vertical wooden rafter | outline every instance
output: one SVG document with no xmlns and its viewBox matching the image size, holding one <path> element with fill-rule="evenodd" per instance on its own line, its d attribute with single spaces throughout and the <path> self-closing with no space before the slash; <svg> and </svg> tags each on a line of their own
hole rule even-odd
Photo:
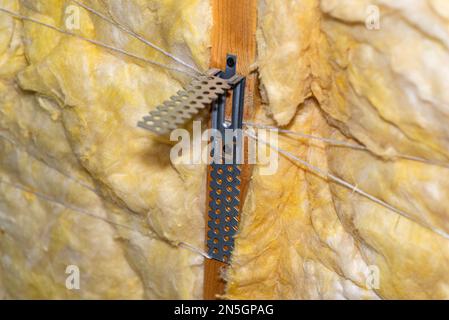
<svg viewBox="0 0 449 320">
<path fill-rule="evenodd" d="M 257 105 L 257 79 L 256 75 L 250 73 L 256 58 L 256 39 L 255 35 L 257 26 L 257 0 L 212 0 L 213 17 L 212 42 L 210 67 L 224 70 L 226 66 L 226 56 L 228 53 L 237 55 L 238 59 L 237 70 L 239 74 L 247 76 L 245 99 L 245 120 L 251 119 Z M 220 276 L 222 269 L 226 267 L 226 264 L 213 260 L 206 260 L 204 272 L 204 299 L 216 299 L 225 292 L 225 283 Z M 251 172 L 250 166 L 244 164 L 241 179 L 241 199 L 240 210 L 243 206 Z M 209 188 L 207 187 L 206 206 L 208 209 L 209 197 Z M 210 174 L 207 179 L 209 187 Z M 206 221 L 208 220 L 207 209 L 206 211 Z"/>
</svg>

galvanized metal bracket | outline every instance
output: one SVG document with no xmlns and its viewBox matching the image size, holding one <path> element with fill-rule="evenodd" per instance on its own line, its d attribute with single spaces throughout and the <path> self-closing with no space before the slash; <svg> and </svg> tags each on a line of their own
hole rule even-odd
<svg viewBox="0 0 449 320">
<path fill-rule="evenodd" d="M 154 133 L 159 136 L 168 136 L 173 130 L 183 127 L 197 114 L 211 103 L 211 127 L 221 135 L 213 135 L 211 152 L 212 162 L 210 169 L 210 200 L 208 214 L 208 226 L 207 239 L 208 253 L 211 258 L 225 263 L 229 262 L 234 246 L 234 238 L 238 228 L 241 189 L 240 185 L 241 163 L 243 163 L 243 139 L 242 128 L 243 122 L 245 86 L 246 78 L 236 74 L 237 64 L 237 57 L 233 55 L 227 55 L 225 71 L 211 68 L 206 75 L 195 78 L 184 91 L 179 92 L 152 111 L 139 122 L 138 126 Z M 228 90 L 232 90 L 232 109 L 230 122 L 226 118 L 226 104 Z"/>
<path fill-rule="evenodd" d="M 220 133 L 221 142 L 213 135 L 211 155 L 213 159 L 211 167 L 210 194 L 210 199 L 208 215 L 208 226 L 207 239 L 208 253 L 211 258 L 228 264 L 234 247 L 234 238 L 238 230 L 239 218 L 240 197 L 241 193 L 240 186 L 241 163 L 243 163 L 243 144 L 242 131 L 244 108 L 245 78 L 236 74 L 237 56 L 228 55 L 226 71 L 217 75 L 222 78 L 227 80 L 232 87 L 232 110 L 231 121 L 226 121 L 226 95 L 220 95 L 217 101 L 212 104 L 211 119 L 211 127 Z"/>
</svg>

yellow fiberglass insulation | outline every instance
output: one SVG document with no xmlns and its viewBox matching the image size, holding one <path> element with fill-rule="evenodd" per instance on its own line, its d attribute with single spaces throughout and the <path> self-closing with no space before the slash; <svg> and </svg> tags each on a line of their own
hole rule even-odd
<svg viewBox="0 0 449 320">
<path fill-rule="evenodd" d="M 285 135 L 278 137 L 281 148 L 354 186 L 352 190 L 315 174 L 300 164 L 280 156 L 278 171 L 273 175 L 262 175 L 258 166 L 254 168 L 232 262 L 227 274 L 226 299 L 362 299 L 449 298 L 449 218 L 447 210 L 449 195 L 449 94 L 445 78 L 449 72 L 449 3 L 445 0 L 258 0 L 257 61 L 263 104 L 253 121 L 364 147 L 354 148 Z M 51 298 L 202 299 L 204 258 L 195 248 L 204 248 L 206 176 L 205 165 L 183 165 L 170 162 L 170 145 L 156 141 L 136 125 L 143 115 L 182 88 L 188 78 L 179 74 L 39 25 L 0 13 L 0 298 Z M 210 0 L 99 0 L 83 2 L 203 71 L 208 68 L 211 42 L 212 9 Z M 0 0 L 0 7 L 66 30 L 68 16 L 79 10 L 79 27 L 74 33 L 176 68 L 178 64 L 70 0 Z M 77 266 L 81 274 L 80 290 L 66 290 L 67 266 Z M 380 24 L 371 28 L 366 23 L 378 9 Z M 359 189 L 387 204 L 390 208 L 360 194 Z"/>
</svg>

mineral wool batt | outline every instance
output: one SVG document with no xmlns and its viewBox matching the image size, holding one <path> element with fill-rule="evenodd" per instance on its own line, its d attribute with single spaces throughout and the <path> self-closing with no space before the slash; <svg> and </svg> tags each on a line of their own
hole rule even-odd
<svg viewBox="0 0 449 320">
<path fill-rule="evenodd" d="M 351 190 L 318 176 L 282 156 L 277 171 L 266 176 L 255 166 L 231 263 L 225 297 L 235 299 L 354 299 L 449 298 L 449 239 L 449 167 L 449 99 L 447 84 L 449 53 L 449 2 L 445 0 L 258 0 L 257 63 L 263 105 L 251 121 L 367 147 L 363 150 L 330 145 L 322 141 L 279 136 L 279 147 L 410 215 L 405 217 Z M 204 248 L 206 165 L 184 165 L 170 160 L 170 145 L 153 139 L 135 124 L 146 114 L 185 86 L 187 77 L 33 23 L 0 12 L 0 298 L 71 298 L 202 299 L 204 258 L 197 249 Z M 100 0 L 84 2 L 202 71 L 209 68 L 212 20 L 211 0 Z M 0 7 L 81 35 L 173 67 L 179 67 L 174 61 L 68 0 L 0 0 Z M 68 290 L 66 280 L 72 271 L 80 271 L 80 290 Z"/>
</svg>

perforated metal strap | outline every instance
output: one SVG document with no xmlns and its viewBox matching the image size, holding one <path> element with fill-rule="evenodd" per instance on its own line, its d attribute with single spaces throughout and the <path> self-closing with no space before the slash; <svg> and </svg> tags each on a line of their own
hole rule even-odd
<svg viewBox="0 0 449 320">
<path fill-rule="evenodd" d="M 188 86 L 185 91 L 179 91 L 177 95 L 172 97 L 159 106 L 147 116 L 144 117 L 142 122 L 137 123 L 139 127 L 146 129 L 160 136 L 168 136 L 171 131 L 184 126 L 197 114 L 209 104 L 217 100 L 219 96 L 225 94 L 231 87 L 226 80 L 213 75 L 201 76 L 193 80 Z"/>
<path fill-rule="evenodd" d="M 234 247 L 234 237 L 238 229 L 239 217 L 240 193 L 240 176 L 241 170 L 239 166 L 234 164 L 211 164 L 211 186 L 209 209 L 208 235 L 207 243 L 209 251 L 208 253 L 210 257 L 216 260 L 224 262 L 228 262 Z"/>
<path fill-rule="evenodd" d="M 237 57 L 233 55 L 228 55 L 226 70 L 218 75 L 227 80 L 232 86 L 232 107 L 230 121 L 226 121 L 226 95 L 222 95 L 212 106 L 211 113 L 211 128 L 219 132 L 221 137 L 214 136 L 211 140 L 212 144 L 211 156 L 214 162 L 210 167 L 210 182 L 209 186 L 210 192 L 209 199 L 207 245 L 208 253 L 211 258 L 225 263 L 229 263 L 234 247 L 234 238 L 238 230 L 240 205 L 241 199 L 240 181 L 241 169 L 238 155 L 242 154 L 243 146 L 238 129 L 242 129 L 242 123 L 244 107 L 245 77 L 236 74 Z"/>
</svg>

